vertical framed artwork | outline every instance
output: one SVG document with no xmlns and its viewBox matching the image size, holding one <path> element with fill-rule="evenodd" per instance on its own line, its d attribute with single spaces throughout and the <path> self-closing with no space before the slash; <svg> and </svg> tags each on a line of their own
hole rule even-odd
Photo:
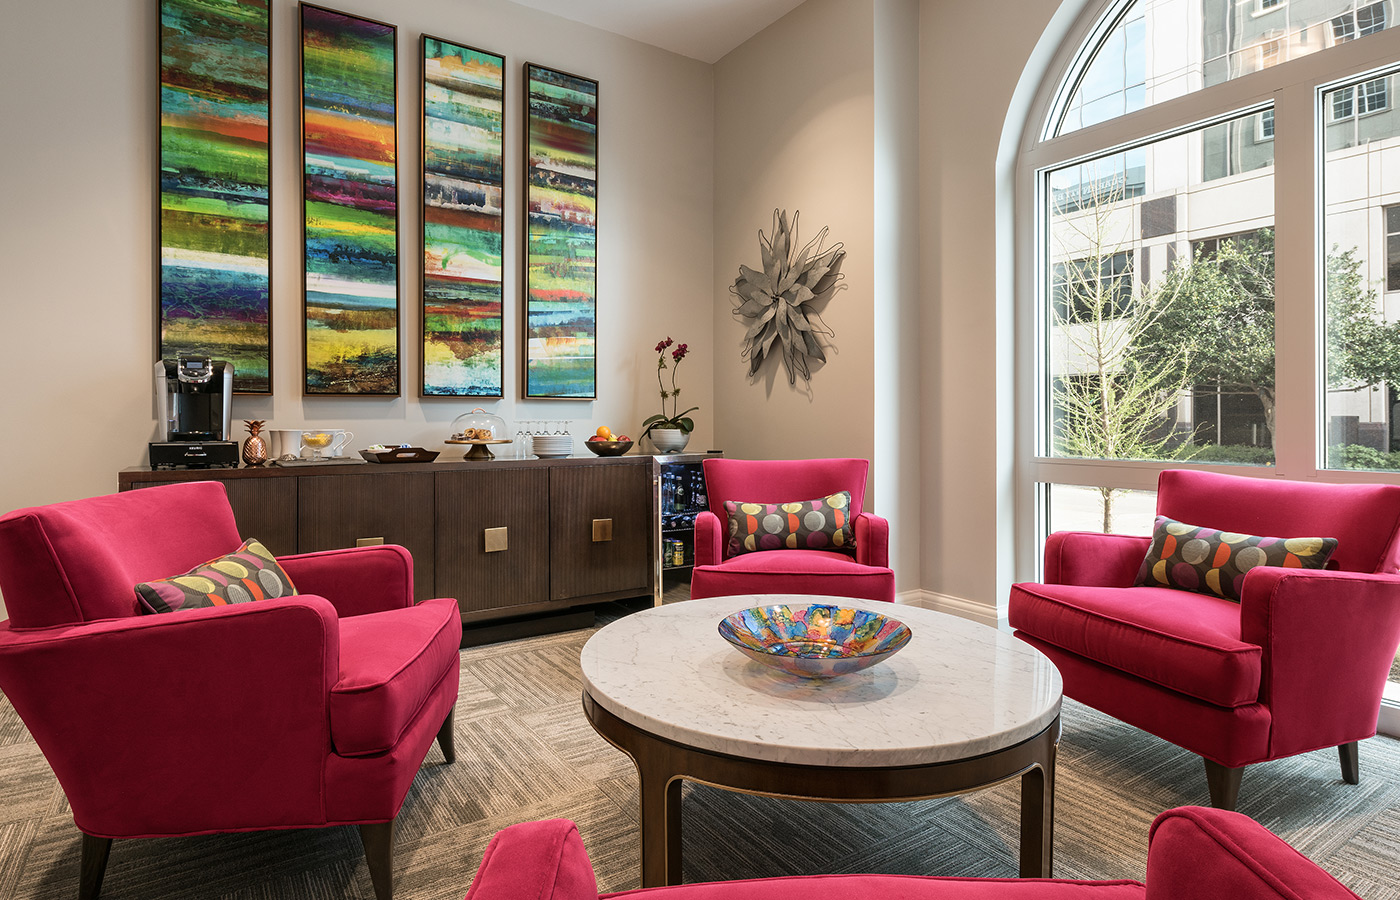
<svg viewBox="0 0 1400 900">
<path fill-rule="evenodd" d="M 525 67 L 526 120 L 524 297 L 525 311 L 524 397 L 530 398 L 594 398 L 596 394 L 596 334 L 597 118 L 598 82 L 526 62 Z"/>
<path fill-rule="evenodd" d="M 503 397 L 503 279 L 502 275 L 504 56 L 426 35 L 422 36 L 422 163 L 423 173 L 422 314 L 423 332 L 421 392 L 423 396 Z"/>
<path fill-rule="evenodd" d="M 395 86 L 396 80 L 396 27 L 388 24 L 301 3 L 301 49 L 304 242 L 304 327 L 305 394 L 399 394 L 397 147 Z"/>
<path fill-rule="evenodd" d="M 270 20 L 267 0 L 159 0 L 159 201 L 160 256 L 157 345 L 161 358 L 203 355 L 231 361 L 235 373 L 234 390 L 243 393 L 271 393 L 270 259 L 271 255 L 269 126 L 270 116 Z"/>
</svg>

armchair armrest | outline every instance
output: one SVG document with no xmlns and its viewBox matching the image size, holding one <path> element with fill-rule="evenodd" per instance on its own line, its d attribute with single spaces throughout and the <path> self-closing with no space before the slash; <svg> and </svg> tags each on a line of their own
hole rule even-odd
<svg viewBox="0 0 1400 900">
<path fill-rule="evenodd" d="M 299 596 L 236 605 L 17 631 L 0 622 L 0 683 L 61 781 L 79 828 L 93 836 L 136 837 L 325 824 L 321 791 L 325 761 L 330 752 L 329 695 L 339 670 L 339 623 L 333 608 L 323 598 Z"/>
<path fill-rule="evenodd" d="M 888 568 L 889 523 L 886 519 L 875 514 L 863 512 L 854 520 L 855 554 L 856 562 L 864 565 Z"/>
<path fill-rule="evenodd" d="M 597 887 L 592 865 L 574 823 L 564 818 L 520 823 L 499 831 L 488 845 L 477 873 L 466 896 L 466 900 L 516 900 L 521 897 L 536 900 L 598 900 Z"/>
<path fill-rule="evenodd" d="M 1273 717 L 1270 754 L 1277 757 L 1353 741 L 1375 734 L 1381 695 L 1400 640 L 1400 576 L 1338 571 L 1259 567 L 1247 572 L 1241 595 L 1241 639 L 1262 646 L 1261 702 L 1269 706 Z"/>
<path fill-rule="evenodd" d="M 405 548 L 395 545 L 380 545 L 298 554 L 277 558 L 300 594 L 316 594 L 329 599 L 341 618 L 413 606 L 413 557 Z"/>
<path fill-rule="evenodd" d="M 1148 537 L 1081 532 L 1055 532 L 1047 538 L 1044 553 L 1044 583 L 1112 587 L 1131 587 L 1152 541 Z"/>
<path fill-rule="evenodd" d="M 703 511 L 697 514 L 694 525 L 694 562 L 695 566 L 708 565 L 716 565 L 724 559 L 724 530 L 718 516 L 709 511 Z"/>
<path fill-rule="evenodd" d="M 1250 818 L 1239 813 L 1200 807 L 1184 807 L 1163 812 L 1154 822 L 1149 833 L 1149 851 L 1146 872 L 1146 900 L 1214 900 L 1223 896 L 1238 900 L 1359 900 L 1356 895 L 1282 840 Z"/>
</svg>

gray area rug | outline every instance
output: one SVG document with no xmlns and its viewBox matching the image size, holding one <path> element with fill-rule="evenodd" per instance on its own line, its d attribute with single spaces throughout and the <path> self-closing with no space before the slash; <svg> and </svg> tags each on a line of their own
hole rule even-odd
<svg viewBox="0 0 1400 900">
<path fill-rule="evenodd" d="M 446 766 L 434 745 L 398 818 L 395 888 L 400 900 L 450 900 L 463 897 L 491 835 L 511 823 L 564 816 L 578 822 L 604 892 L 638 885 L 637 782 L 630 760 L 595 735 L 581 713 L 577 657 L 591 629 L 470 649 L 462 653 L 456 764 Z M 1017 788 L 1011 784 L 960 797 L 901 804 L 820 804 L 752 797 L 689 785 L 684 800 L 684 878 L 693 881 L 825 872 L 879 872 L 1013 877 L 1016 872 Z M 1201 762 L 1170 744 L 1067 700 L 1057 773 L 1055 875 L 1074 878 L 1143 878 L 1148 824 L 1164 808 L 1208 802 Z M 1400 900 L 1400 741 L 1378 737 L 1361 743 L 1361 785 L 1342 784 L 1335 750 L 1251 767 L 1245 775 L 1240 809 L 1276 832 L 1368 900 Z M 356 828 L 115 842 L 102 894 L 106 900 L 217 898 L 232 900 L 373 899 Z M 0 697 L 0 898 L 72 898 L 77 891 L 79 841 L 63 792 L 12 707 Z"/>
</svg>

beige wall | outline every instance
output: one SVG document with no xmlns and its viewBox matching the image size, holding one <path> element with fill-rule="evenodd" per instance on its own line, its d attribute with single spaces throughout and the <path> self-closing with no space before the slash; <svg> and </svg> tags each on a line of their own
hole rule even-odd
<svg viewBox="0 0 1400 900">
<path fill-rule="evenodd" d="M 706 64 L 500 0 L 346 1 L 335 8 L 391 21 L 398 26 L 403 397 L 396 398 L 305 398 L 301 397 L 298 16 L 293 0 L 273 0 L 274 397 L 237 397 L 233 417 L 270 419 L 274 426 L 328 425 L 352 428 L 358 445 L 404 440 L 440 449 L 454 417 L 478 404 L 507 418 L 565 418 L 637 432 L 640 421 L 658 409 L 652 346 L 668 333 L 693 348 L 681 375 L 686 399 L 700 406 L 692 448 L 713 446 L 712 234 L 713 69 Z M 0 37 L 0 120 L 4 122 L 0 191 L 5 210 L 0 248 L 0 401 L 8 435 L 0 444 L 0 511 L 114 491 L 119 468 L 143 464 L 156 427 L 153 407 L 156 105 L 153 0 L 84 0 L 80 2 L 26 4 L 9 12 Z M 423 31 L 507 55 L 506 280 L 506 400 L 491 402 L 418 399 L 418 246 L 419 34 Z M 600 224 L 598 401 L 518 401 L 521 133 L 521 64 L 529 60 L 600 80 Z"/>
<path fill-rule="evenodd" d="M 873 459 L 871 505 L 893 521 L 898 586 L 995 608 L 1010 577 L 1012 389 L 1010 249 L 1007 234 L 1014 143 L 1047 55 L 1041 33 L 1067 16 L 1059 0 L 809 0 L 712 67 L 500 0 L 414 0 L 389 6 L 360 0 L 346 8 L 399 24 L 402 253 L 411 261 L 416 243 L 417 35 L 423 31 L 504 52 L 509 63 L 507 183 L 520 179 L 519 66 L 526 59 L 597 77 L 601 83 L 599 401 L 517 402 L 517 367 L 507 365 L 507 400 L 482 404 L 508 418 L 566 418 L 632 428 L 656 408 L 652 345 L 667 333 L 693 348 L 681 377 L 688 402 L 700 405 L 692 448 L 722 447 L 731 456 L 801 457 L 845 454 Z M 34 4 L 12 14 L 0 36 L 0 120 L 5 122 L 0 190 L 6 205 L 0 254 L 6 279 L 0 298 L 0 404 L 12 437 L 0 444 L 0 509 L 110 492 L 120 467 L 141 464 L 155 427 L 148 373 L 153 356 L 155 31 L 147 0 Z M 400 439 L 438 447 L 452 419 L 474 403 L 416 399 L 417 267 L 403 266 L 404 398 L 304 398 L 300 394 L 300 274 L 295 3 L 275 0 L 274 98 L 276 396 L 236 400 L 237 418 L 269 418 L 276 425 L 344 425 L 357 430 L 357 444 Z M 746 378 L 727 290 L 741 263 L 754 265 L 774 207 L 801 210 L 805 236 L 827 225 L 848 251 L 845 285 L 826 309 L 836 349 L 807 391 L 770 369 L 754 384 Z M 518 208 L 507 214 L 507 346 L 518 359 Z"/>
<path fill-rule="evenodd" d="M 715 241 L 714 268 L 715 402 L 724 414 L 716 424 L 716 439 L 729 455 L 760 458 L 871 457 L 875 443 L 870 362 L 874 351 L 874 215 L 871 194 L 874 176 L 873 27 L 871 0 L 809 0 L 715 64 Z M 779 360 L 770 360 L 754 383 L 739 352 L 746 325 L 732 317 L 730 287 L 741 264 L 760 267 L 759 231 L 770 237 L 774 208 L 800 214 L 798 241 L 805 242 L 829 225 L 828 245 L 841 241 L 846 252 L 843 281 L 821 315 L 834 334 L 834 349 L 810 380 L 791 385 Z"/>
<path fill-rule="evenodd" d="M 922 582 L 926 591 L 993 610 L 1004 603 L 1013 572 L 1014 490 L 1012 448 L 1015 437 L 1014 396 L 1012 249 L 1004 229 L 1009 228 L 1015 157 L 1001 152 L 1004 141 L 1019 142 L 1027 99 L 1040 82 L 1045 54 L 1036 47 L 1062 0 L 981 0 L 977 4 L 923 0 L 921 11 L 920 85 L 921 160 L 924 173 L 920 227 L 924 344 L 923 395 L 938 400 L 925 404 L 923 503 L 925 508 Z M 1082 0 L 1065 0 L 1065 5 L 1082 5 Z"/>
<path fill-rule="evenodd" d="M 917 168 L 917 133 L 912 113 L 916 91 L 918 6 L 911 0 L 809 0 L 720 60 L 715 67 L 715 399 L 723 413 L 715 435 L 729 455 L 762 458 L 861 457 L 873 461 L 866 504 L 892 521 L 892 562 L 901 591 L 918 586 L 918 496 L 908 488 L 917 482 L 917 356 L 913 351 L 918 316 L 913 215 Z M 774 208 L 801 213 L 798 240 L 804 242 L 829 226 L 829 241 L 845 245 L 844 280 L 821 315 L 834 334 L 827 361 L 814 370 L 811 380 L 790 385 L 779 359 L 768 360 L 755 380 L 739 351 L 746 326 L 733 317 L 730 288 L 741 264 L 759 267 L 758 233 L 770 236 Z"/>
</svg>

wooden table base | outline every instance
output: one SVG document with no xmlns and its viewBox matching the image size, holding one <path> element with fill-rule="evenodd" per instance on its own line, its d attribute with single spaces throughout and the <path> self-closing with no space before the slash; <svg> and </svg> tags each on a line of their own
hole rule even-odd
<svg viewBox="0 0 1400 900">
<path fill-rule="evenodd" d="M 833 802 L 897 802 L 944 796 L 985 788 L 1019 776 L 1021 781 L 1020 877 L 1052 877 L 1054 766 L 1060 731 L 1059 716 L 1041 733 L 1011 747 L 973 758 L 906 767 L 831 767 L 778 763 L 731 756 L 688 747 L 646 732 L 605 710 L 585 691 L 582 698 L 585 715 L 602 737 L 633 759 L 640 775 L 641 887 L 681 884 L 681 782 L 689 780 L 732 791 L 783 798 Z"/>
</svg>

